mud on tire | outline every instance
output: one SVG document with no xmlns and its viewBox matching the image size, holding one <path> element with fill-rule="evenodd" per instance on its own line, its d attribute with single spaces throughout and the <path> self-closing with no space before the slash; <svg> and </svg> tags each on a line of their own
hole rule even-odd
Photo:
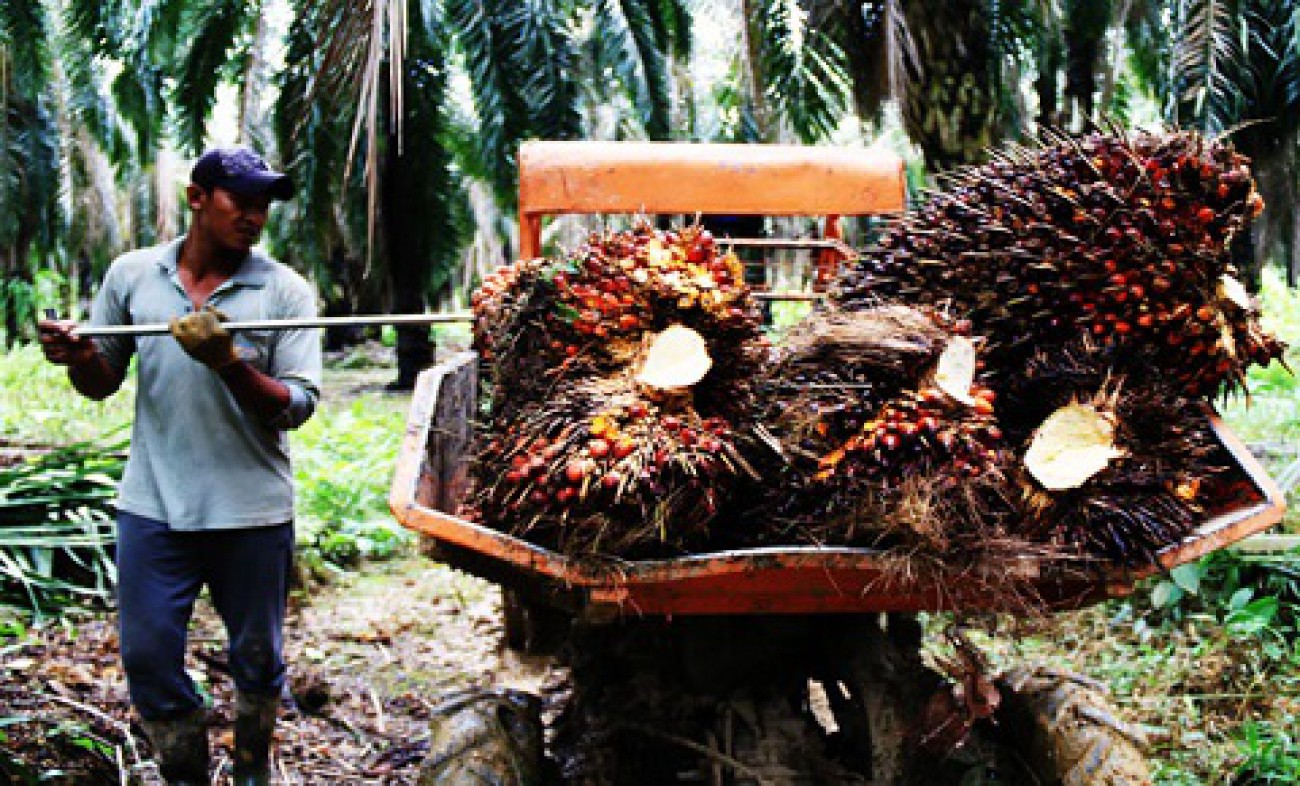
<svg viewBox="0 0 1300 786">
<path fill-rule="evenodd" d="M 1141 733 L 1118 718 L 1104 686 L 1085 677 L 1044 666 L 1025 666 L 1008 671 L 997 683 L 1002 696 L 996 736 L 1001 745 L 1022 757 L 1041 783 L 1065 786 L 1144 786 L 1152 782 L 1144 753 Z"/>
</svg>

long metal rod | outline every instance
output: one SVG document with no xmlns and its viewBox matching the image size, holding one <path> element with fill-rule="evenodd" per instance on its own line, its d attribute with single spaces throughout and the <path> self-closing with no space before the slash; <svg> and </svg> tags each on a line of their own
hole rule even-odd
<svg viewBox="0 0 1300 786">
<path fill-rule="evenodd" d="M 230 331 L 269 330 L 286 330 L 312 328 L 387 325 L 422 325 L 469 322 L 473 319 L 469 312 L 454 312 L 441 314 L 398 314 L 363 316 L 319 317 L 314 318 L 223 322 L 223 326 Z M 168 324 L 151 324 L 147 325 L 79 326 L 75 329 L 76 335 L 90 337 L 166 335 L 170 332 Z"/>
</svg>

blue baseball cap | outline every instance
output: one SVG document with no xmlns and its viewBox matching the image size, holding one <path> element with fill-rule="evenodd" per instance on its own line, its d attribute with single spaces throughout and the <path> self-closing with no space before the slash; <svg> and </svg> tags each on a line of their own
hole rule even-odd
<svg viewBox="0 0 1300 786">
<path fill-rule="evenodd" d="M 267 195 L 274 199 L 287 200 L 293 196 L 294 184 L 288 175 L 273 171 L 260 154 L 247 147 L 212 148 L 206 151 L 198 158 L 191 172 L 191 182 L 207 190 L 218 187 L 239 195 Z"/>
</svg>

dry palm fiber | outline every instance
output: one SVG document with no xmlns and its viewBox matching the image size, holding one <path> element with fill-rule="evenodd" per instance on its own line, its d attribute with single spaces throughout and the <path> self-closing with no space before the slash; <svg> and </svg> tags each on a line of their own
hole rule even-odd
<svg viewBox="0 0 1300 786">
<path fill-rule="evenodd" d="M 775 362 L 765 393 L 764 423 L 785 460 L 781 484 L 763 499 L 774 519 L 799 539 L 826 543 L 919 546 L 945 555 L 956 548 L 973 555 L 970 545 L 982 539 L 992 542 L 1009 507 L 1002 496 L 998 448 L 1001 437 L 993 417 L 993 391 L 975 383 L 974 345 L 964 334 L 965 328 L 940 314 L 891 305 L 850 312 L 817 312 L 795 331 Z M 963 352 L 967 354 L 964 374 L 948 375 L 948 359 Z"/>
<path fill-rule="evenodd" d="M 1100 345 L 1138 351 L 1117 353 L 1114 360 L 1135 386 L 1154 378 L 1176 382 L 1189 395 L 1207 396 L 1243 385 L 1246 367 L 1281 357 L 1283 344 L 1260 329 L 1257 310 L 1236 281 L 1228 250 L 1229 241 L 1263 206 L 1253 187 L 1247 160 L 1225 144 L 1191 132 L 1153 133 L 1140 132 L 1051 136 L 1037 149 L 1013 149 L 986 165 L 955 170 L 923 206 L 899 219 L 875 246 L 842 272 L 834 296 L 847 310 L 885 299 L 942 305 L 973 322 L 975 333 L 988 337 L 988 368 L 997 378 L 1015 373 L 1030 356 L 1090 336 Z M 1153 366 L 1143 366 L 1148 346 L 1161 348 Z"/>
<path fill-rule="evenodd" d="M 885 306 L 860 312 L 819 311 L 792 329 L 776 352 L 772 367 L 764 373 L 765 420 L 777 428 L 783 445 L 795 456 L 819 457 L 848 438 L 888 400 L 907 388 L 915 388 L 922 368 L 934 365 L 949 336 L 934 317 L 904 306 Z"/>
<path fill-rule="evenodd" d="M 662 232 L 643 224 L 630 231 L 593 234 L 582 247 L 559 260 L 525 260 L 500 271 L 475 295 L 475 341 L 490 369 L 489 418 L 480 431 L 472 509 L 493 525 L 564 553 L 640 557 L 679 553 L 711 537 L 709 526 L 747 469 L 734 435 L 752 421 L 753 385 L 766 350 L 759 336 L 758 312 L 743 279 L 740 262 L 698 227 Z M 684 337 L 692 352 L 665 338 Z"/>
<path fill-rule="evenodd" d="M 1105 432 L 1101 467 L 1088 477 L 1087 467 L 1064 483 L 1024 462 L 1011 473 L 1021 492 L 1020 532 L 1035 539 L 1051 541 L 1093 557 L 1129 565 L 1154 562 L 1159 551 L 1189 534 L 1220 494 L 1235 465 L 1214 434 L 1203 403 L 1172 384 L 1149 380 L 1140 385 L 1116 372 L 1112 362 L 1116 349 L 1099 348 L 1085 342 L 1056 351 L 1040 353 L 1028 363 L 1022 374 L 1009 381 L 1004 395 L 1002 423 L 1008 444 L 1023 459 L 1036 439 L 1043 438 L 1042 424 L 1065 407 L 1085 418 L 1095 416 Z M 1065 466 L 1084 467 L 1089 459 L 1080 452 L 1094 436 L 1075 433 L 1051 446 Z"/>
</svg>

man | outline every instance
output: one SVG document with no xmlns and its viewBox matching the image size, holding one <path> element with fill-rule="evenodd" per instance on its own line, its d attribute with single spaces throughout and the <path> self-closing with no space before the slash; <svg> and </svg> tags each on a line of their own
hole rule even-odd
<svg viewBox="0 0 1300 786">
<path fill-rule="evenodd" d="M 317 301 L 310 285 L 294 271 L 252 248 L 263 230 L 271 200 L 292 197 L 293 184 L 248 148 L 210 149 L 195 162 L 185 195 L 193 216 L 188 234 L 171 243 L 128 253 L 113 262 L 92 307 L 91 325 L 170 323 L 171 336 L 86 338 L 76 335 L 72 321 L 41 321 L 40 340 L 49 361 L 66 366 L 74 388 L 94 400 L 105 398 L 120 388 L 133 353 L 138 359 L 136 408 L 130 454 L 118 496 L 118 592 L 122 656 L 132 701 L 155 747 L 163 775 L 170 784 L 208 784 L 208 748 L 203 702 L 185 671 L 186 632 L 196 597 L 205 584 L 228 633 L 230 667 L 237 688 L 234 783 L 244 785 L 269 783 L 269 751 L 285 669 L 281 656 L 282 631 L 293 546 L 293 492 L 286 433 L 309 419 L 319 395 L 320 347 L 316 330 L 227 332 L 221 321 L 315 317 Z"/>
</svg>

